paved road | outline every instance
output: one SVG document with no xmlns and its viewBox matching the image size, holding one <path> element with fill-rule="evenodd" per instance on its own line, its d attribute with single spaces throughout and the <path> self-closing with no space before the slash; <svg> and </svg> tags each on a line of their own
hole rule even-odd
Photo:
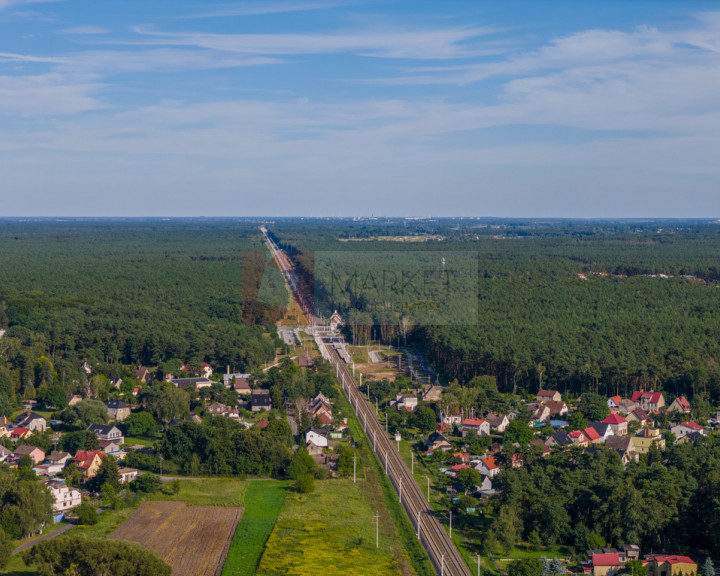
<svg viewBox="0 0 720 576">
<path fill-rule="evenodd" d="M 28 541 L 21 545 L 15 548 L 12 552 L 12 554 L 17 554 L 21 552 L 30 548 L 36 544 L 50 538 L 54 537 L 67 531 L 76 526 L 72 524 L 68 524 L 56 529 L 43 535 Z"/>
<path fill-rule="evenodd" d="M 386 434 L 375 413 L 374 406 L 370 404 L 357 388 L 357 383 L 346 364 L 331 347 L 320 342 L 322 355 L 335 367 L 339 379 L 377 455 L 398 495 L 407 514 L 430 558 L 438 574 L 450 576 L 471 576 L 470 571 L 444 528 L 429 505 L 422 490 L 415 480 L 390 437 Z M 306 315 L 311 322 L 316 323 L 311 308 L 305 304 L 310 301 L 302 292 L 292 272 L 292 264 L 269 237 L 263 227 L 268 246 L 286 277 Z"/>
</svg>

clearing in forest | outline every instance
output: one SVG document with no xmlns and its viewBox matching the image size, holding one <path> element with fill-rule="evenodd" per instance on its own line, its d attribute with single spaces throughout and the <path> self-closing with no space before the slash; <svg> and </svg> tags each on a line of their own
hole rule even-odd
<svg viewBox="0 0 720 576">
<path fill-rule="evenodd" d="M 237 525 L 242 514 L 243 508 L 207 506 L 188 506 L 183 502 L 161 501 L 144 502 L 135 513 L 119 527 L 111 537 L 115 539 L 136 542 L 155 552 L 172 567 L 172 576 L 219 576 Z"/>
</svg>

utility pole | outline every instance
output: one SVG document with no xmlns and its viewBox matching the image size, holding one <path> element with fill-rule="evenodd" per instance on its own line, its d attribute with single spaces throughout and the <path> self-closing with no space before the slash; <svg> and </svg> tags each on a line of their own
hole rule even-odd
<svg viewBox="0 0 720 576">
<path fill-rule="evenodd" d="M 430 481 L 429 477 L 430 476 L 426 477 L 427 481 L 427 500 L 429 504 L 430 502 Z"/>
<path fill-rule="evenodd" d="M 441 576 L 444 576 L 444 554 L 442 554 L 441 557 Z"/>
<path fill-rule="evenodd" d="M 480 576 L 480 556 L 478 553 L 477 558 L 477 576 Z"/>
<path fill-rule="evenodd" d="M 451 540 L 452 538 L 452 510 L 450 510 L 449 513 L 449 533 Z"/>
<path fill-rule="evenodd" d="M 401 505 L 402 503 L 402 475 L 399 479 L 399 501 Z"/>
<path fill-rule="evenodd" d="M 420 515 L 420 511 L 418 511 L 417 516 L 417 537 L 419 541 L 421 537 L 421 527 L 420 523 L 421 519 Z"/>
<path fill-rule="evenodd" d="M 354 455 L 353 458 L 353 482 L 356 483 L 356 455 Z"/>
<path fill-rule="evenodd" d="M 411 451 L 411 473 L 414 477 L 414 452 Z"/>
<path fill-rule="evenodd" d="M 162 476 L 162 461 L 163 459 L 161 455 L 159 457 L 159 464 L 160 472 L 160 476 Z"/>
<path fill-rule="evenodd" d="M 387 475 L 388 469 L 388 462 L 387 457 L 388 455 L 386 450 L 385 455 L 385 471 Z"/>
<path fill-rule="evenodd" d="M 387 409 L 385 412 L 385 422 L 386 434 L 388 431 L 388 424 L 387 413 Z"/>
</svg>

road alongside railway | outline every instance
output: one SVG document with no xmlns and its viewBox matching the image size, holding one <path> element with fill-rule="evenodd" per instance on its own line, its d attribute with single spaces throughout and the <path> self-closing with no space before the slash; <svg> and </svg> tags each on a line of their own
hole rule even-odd
<svg viewBox="0 0 720 576">
<path fill-rule="evenodd" d="M 381 464 L 392 484 L 417 534 L 438 574 L 442 576 L 471 576 L 470 570 L 429 504 L 423 491 L 415 480 L 390 436 L 386 433 L 378 418 L 374 407 L 358 389 L 358 385 L 348 366 L 334 348 L 317 338 L 322 355 L 331 362 L 346 394 Z M 304 293 L 295 273 L 290 259 L 282 252 L 269 235 L 266 229 L 261 227 L 268 247 L 310 322 L 315 324 L 316 320 L 309 295 Z"/>
</svg>

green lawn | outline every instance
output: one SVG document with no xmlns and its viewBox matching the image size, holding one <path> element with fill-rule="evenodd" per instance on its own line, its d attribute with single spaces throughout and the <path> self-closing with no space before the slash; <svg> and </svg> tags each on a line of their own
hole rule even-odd
<svg viewBox="0 0 720 576">
<path fill-rule="evenodd" d="M 367 482 L 355 484 L 350 480 L 331 479 L 316 482 L 316 490 L 310 494 L 289 493 L 281 514 L 269 539 L 256 574 L 262 576 L 334 574 L 395 575 L 403 574 L 399 567 L 394 544 L 394 526 L 384 521 L 381 526 L 380 537 L 380 547 L 376 549 L 375 518 L 376 511 L 363 493 L 368 489 Z"/>
<path fill-rule="evenodd" d="M 172 500 L 183 501 L 192 506 L 217 506 L 240 507 L 245 506 L 245 497 L 248 486 L 247 481 L 230 478 L 209 478 L 200 480 L 180 480 L 180 490 L 178 494 L 169 496 L 164 494 L 158 493 L 151 495 L 148 499 L 157 500 Z"/>
<path fill-rule="evenodd" d="M 256 572 L 256 568 L 265 549 L 266 544 L 279 515 L 287 494 L 289 483 L 271 480 L 255 480 L 249 482 L 245 494 L 245 510 L 236 530 L 222 573 L 223 576 L 253 576 Z"/>
</svg>

